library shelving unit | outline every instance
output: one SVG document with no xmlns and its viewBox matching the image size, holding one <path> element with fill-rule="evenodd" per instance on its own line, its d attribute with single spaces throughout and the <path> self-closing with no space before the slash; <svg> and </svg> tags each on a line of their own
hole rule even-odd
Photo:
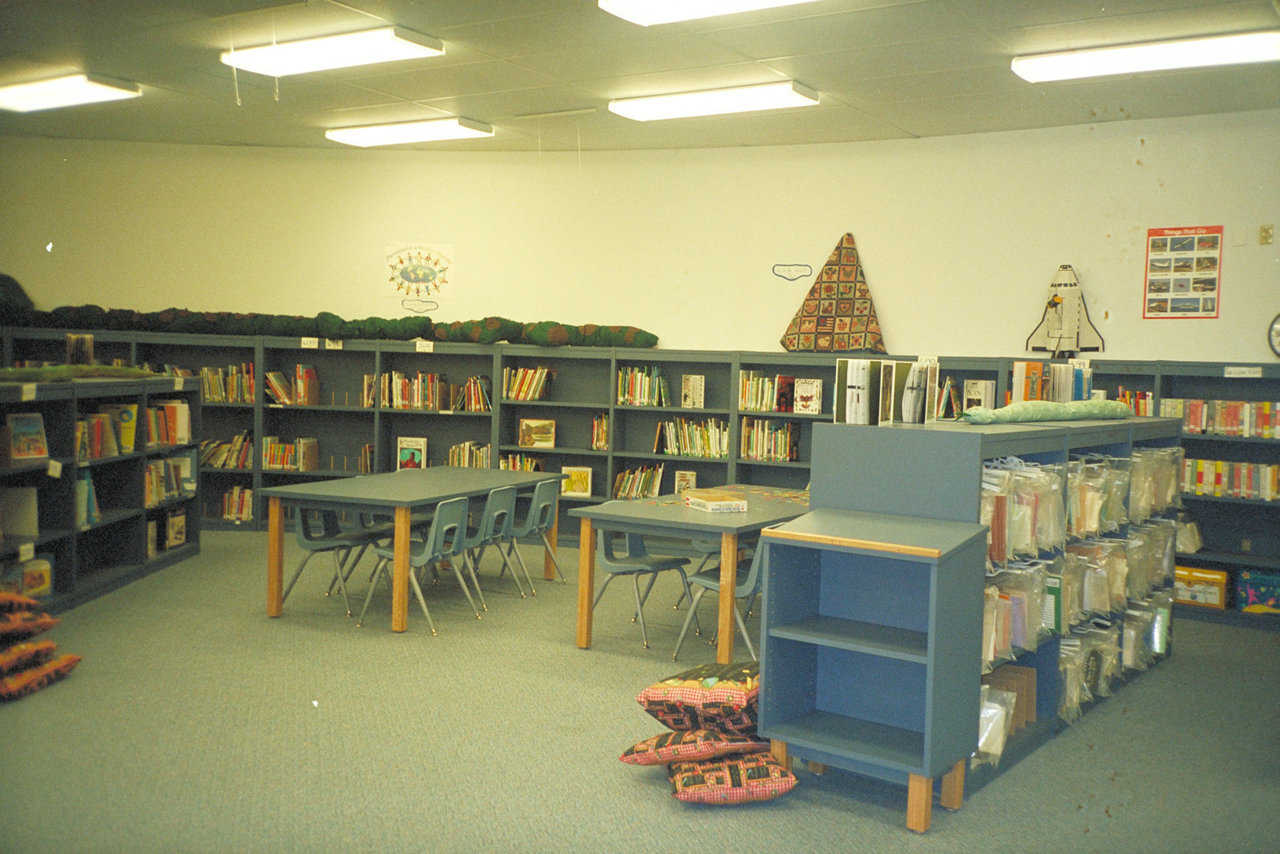
<svg viewBox="0 0 1280 854">
<path fill-rule="evenodd" d="M 1121 420 L 981 425 L 946 422 L 924 425 L 862 426 L 822 423 L 814 426 L 810 515 L 797 522 L 813 543 L 768 541 L 762 636 L 761 734 L 818 763 L 908 784 L 908 824 L 929 823 L 921 788 L 933 791 L 927 781 L 973 749 L 932 751 L 935 720 L 945 720 L 945 733 L 978 733 L 980 656 L 968 647 L 981 633 L 984 556 L 945 536 L 938 522 L 958 524 L 971 531 L 979 525 L 983 461 L 1010 455 L 1041 463 L 1063 463 L 1073 454 L 1092 452 L 1124 457 L 1136 446 L 1176 446 L 1181 426 L 1176 418 L 1131 418 Z M 1037 723 L 1010 738 L 1004 768 L 1055 734 L 1061 691 L 1058 675 L 1059 643 L 1055 637 L 1015 661 L 1036 671 Z M 942 805 L 958 808 L 964 785 L 963 771 L 953 768 L 943 779 Z M 904 685 L 905 700 L 860 697 L 864 684 L 886 684 L 895 677 Z M 971 583 L 972 588 L 935 601 L 942 573 Z M 962 654 L 932 653 L 938 625 L 949 626 L 943 644 L 956 637 Z M 922 546 L 934 550 L 937 563 L 912 564 L 901 549 Z M 882 737 L 890 747 L 873 747 L 863 735 L 896 720 L 906 722 Z M 974 773 L 975 783 L 982 785 L 998 772 L 985 765 Z M 775 675 L 779 658 L 799 675 Z M 866 520 L 877 513 L 890 517 L 877 526 Z"/>
<path fill-rule="evenodd" d="M 165 400 L 182 400 L 188 404 L 193 436 L 200 426 L 200 386 L 197 379 L 159 378 L 155 379 L 87 380 L 53 383 L 0 383 L 0 413 L 7 414 L 35 412 L 42 416 L 49 454 L 48 460 L 0 468 L 0 483 L 6 491 L 19 490 L 36 501 L 37 532 L 16 533 L 7 526 L 0 544 L 0 559 L 7 564 L 35 556 L 47 556 L 53 564 L 53 590 L 45 606 L 52 611 L 65 610 L 199 552 L 199 481 L 195 490 L 147 505 L 145 483 L 148 464 L 174 455 L 195 453 L 195 443 L 147 445 L 144 425 L 138 423 L 135 450 L 77 462 L 75 454 L 76 420 L 107 405 L 136 405 L 140 420 L 149 406 Z M 77 502 L 84 501 L 86 479 L 92 481 L 98 512 L 86 515 L 78 513 Z M 170 547 L 164 537 L 171 517 L 180 535 Z"/>
<path fill-rule="evenodd" d="M 944 807 L 961 807 L 965 764 L 978 740 L 979 683 L 975 667 L 980 657 L 985 527 L 972 523 L 820 508 L 761 535 L 767 549 L 759 732 L 816 762 L 908 785 L 907 827 L 921 833 L 929 827 L 934 778 L 941 778 Z"/>
<path fill-rule="evenodd" d="M 835 358 L 829 354 L 745 353 L 738 354 L 734 384 L 735 428 L 733 481 L 789 488 L 803 488 L 808 484 L 811 459 L 813 426 L 817 423 L 832 420 L 835 373 Z M 747 372 L 772 380 L 778 375 L 821 381 L 821 412 L 816 414 L 798 413 L 794 411 L 775 411 L 768 401 L 763 402 L 762 408 L 749 407 L 738 391 Z M 775 429 L 792 431 L 795 460 L 766 460 L 750 458 L 742 452 L 742 438 L 744 423 L 748 419 L 766 424 Z"/>
</svg>

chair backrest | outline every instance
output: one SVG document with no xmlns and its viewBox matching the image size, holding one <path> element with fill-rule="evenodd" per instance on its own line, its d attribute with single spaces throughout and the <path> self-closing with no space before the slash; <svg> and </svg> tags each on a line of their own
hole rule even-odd
<svg viewBox="0 0 1280 854">
<path fill-rule="evenodd" d="M 514 485 L 492 489 L 487 496 L 480 527 L 479 535 L 480 541 L 490 541 L 497 537 L 509 537 L 513 524 L 513 518 L 516 501 L 517 491 Z"/>
<path fill-rule="evenodd" d="M 749 567 L 745 577 L 739 576 L 736 583 L 735 598 L 743 598 L 759 592 L 762 586 L 763 577 L 762 572 L 763 556 L 766 545 L 762 542 L 756 545 Z"/>
<path fill-rule="evenodd" d="M 535 487 L 529 513 L 529 533 L 544 532 L 549 531 L 555 522 L 560 487 L 560 483 L 557 479 L 539 482 Z"/>
<path fill-rule="evenodd" d="M 466 532 L 465 526 L 468 509 L 468 500 L 465 496 L 438 503 L 435 510 L 422 555 L 424 560 L 429 562 L 460 553 Z"/>
<path fill-rule="evenodd" d="M 636 534 L 625 534 L 626 554 L 619 554 L 616 549 L 615 535 L 611 532 L 604 530 L 597 532 L 597 562 L 606 568 L 613 566 L 626 566 L 629 560 L 647 556 L 642 537 Z"/>
<path fill-rule="evenodd" d="M 341 536 L 342 532 L 337 513 L 331 510 L 311 510 L 301 507 L 295 515 L 295 532 L 298 543 L 303 547 L 312 546 L 319 541 L 330 540 Z"/>
</svg>

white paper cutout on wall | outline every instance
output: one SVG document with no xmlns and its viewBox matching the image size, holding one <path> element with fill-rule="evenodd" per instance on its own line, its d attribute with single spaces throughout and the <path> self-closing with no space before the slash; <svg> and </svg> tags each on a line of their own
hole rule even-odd
<svg viewBox="0 0 1280 854">
<path fill-rule="evenodd" d="M 420 245 L 403 246 L 389 251 L 386 257 L 386 287 L 390 289 L 390 295 L 398 299 L 402 309 L 409 312 L 424 313 L 438 309 L 440 305 L 438 299 L 449 282 L 449 275 L 452 264 L 452 247 Z"/>
</svg>

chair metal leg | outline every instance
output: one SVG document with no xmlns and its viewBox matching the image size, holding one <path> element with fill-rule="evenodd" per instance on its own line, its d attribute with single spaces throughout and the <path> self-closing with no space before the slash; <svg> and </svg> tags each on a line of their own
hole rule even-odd
<svg viewBox="0 0 1280 854">
<path fill-rule="evenodd" d="M 741 613 L 735 603 L 734 608 L 734 614 L 739 630 L 753 660 L 758 661 L 758 658 L 753 646 Z"/>
<path fill-rule="evenodd" d="M 361 613 L 356 623 L 356 627 L 362 627 L 364 618 L 376 588 L 376 584 L 381 576 L 381 572 L 385 566 L 389 563 L 389 559 L 381 557 L 375 567 L 373 576 L 371 579 Z"/>
<path fill-rule="evenodd" d="M 680 576 L 683 589 L 683 595 L 690 598 L 692 603 L 692 594 L 687 575 L 683 567 L 678 566 L 674 568 Z M 694 614 L 693 618 L 695 627 L 695 633 L 701 636 L 701 631 L 700 622 L 694 608 Z"/>
<path fill-rule="evenodd" d="M 344 576 L 344 564 L 346 559 L 350 554 L 350 550 L 334 550 L 333 553 L 335 568 L 334 577 L 331 581 L 331 585 L 336 582 L 343 598 L 347 617 L 352 617 L 352 611 Z"/>
<path fill-rule="evenodd" d="M 495 544 L 495 548 L 503 562 L 503 568 L 502 572 L 510 571 L 513 579 L 517 579 L 517 586 L 520 587 L 516 570 L 509 561 L 507 555 L 503 552 L 500 542 Z M 525 579 L 528 585 L 530 595 L 536 597 L 536 591 L 531 577 L 521 563 L 521 568 L 524 569 Z M 521 589 L 523 599 L 523 589 Z"/>
<path fill-rule="evenodd" d="M 284 589 L 281 600 L 281 605 L 286 600 L 308 562 L 317 552 L 308 552 Z"/>
<path fill-rule="evenodd" d="M 609 584 L 616 576 L 615 574 L 606 575 L 604 582 L 597 593 L 593 603 L 593 610 L 598 604 Z"/>
<path fill-rule="evenodd" d="M 528 578 L 532 589 L 532 582 L 531 577 L 521 555 L 516 547 L 516 542 L 514 538 L 508 542 L 506 556 L 514 556 L 527 580 Z M 514 579 L 516 575 L 514 568 L 512 568 L 512 575 Z M 518 579 L 517 586 L 520 586 Z"/>
<path fill-rule="evenodd" d="M 643 602 L 639 590 L 639 573 L 632 574 L 636 606 L 636 611 L 642 634 L 642 641 L 645 649 L 649 648 L 647 637 L 647 631 L 643 616 Z M 657 576 L 651 573 L 651 578 L 649 589 L 651 589 L 653 578 Z M 645 598 L 647 598 L 648 591 L 647 589 Z"/>
<path fill-rule="evenodd" d="M 673 661 L 677 660 L 678 655 L 691 623 L 694 619 L 698 605 L 707 588 L 700 587 L 698 591 L 693 594 L 687 614 L 682 626 L 673 655 Z"/>
<path fill-rule="evenodd" d="M 437 636 L 437 631 L 426 604 L 419 582 L 414 574 L 410 572 L 410 579 L 412 588 L 419 602 L 431 632 L 432 636 Z"/>
<path fill-rule="evenodd" d="M 473 583 L 477 597 L 478 597 L 482 611 L 487 611 L 487 604 L 484 598 L 482 589 L 479 584 L 477 572 L 478 565 L 478 561 L 470 563 L 467 567 Z M 483 547 L 480 552 L 483 553 Z"/>
<path fill-rule="evenodd" d="M 464 551 L 464 553 L 449 561 L 458 582 L 472 607 L 477 619 L 481 619 L 481 613 L 475 601 L 458 565 L 460 560 L 466 566 L 474 579 L 474 571 L 471 567 Z"/>
<path fill-rule="evenodd" d="M 559 564 L 555 549 L 553 549 L 545 532 L 539 532 L 541 538 L 547 553 L 551 558 L 556 570 L 557 576 L 562 583 L 567 583 Z"/>
</svg>

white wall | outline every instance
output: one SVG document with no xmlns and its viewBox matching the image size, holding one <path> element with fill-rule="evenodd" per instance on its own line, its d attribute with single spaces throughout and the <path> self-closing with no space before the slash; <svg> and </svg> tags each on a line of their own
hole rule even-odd
<svg viewBox="0 0 1280 854">
<path fill-rule="evenodd" d="M 257 149 L 0 139 L 0 187 L 8 203 L 0 233 L 0 270 L 17 278 L 40 308 L 86 303 L 148 311 L 173 306 L 202 310 L 388 316 L 402 313 L 385 280 L 383 253 L 392 244 L 429 242 L 453 247 L 454 267 L 433 319 L 448 321 L 498 314 L 515 319 L 638 325 L 659 335 L 662 347 L 779 350 L 778 339 L 813 279 L 788 282 L 770 272 L 776 263 L 821 264 L 844 231 L 855 234 L 890 352 L 1015 356 L 1040 316 L 1050 278 L 1060 263 L 1073 263 L 1112 358 L 1272 361 L 1263 332 L 1280 307 L 1280 249 L 1257 242 L 1260 224 L 1280 222 L 1280 110 L 902 141 L 786 147 L 564 154 Z M 1220 320 L 1143 321 L 1141 307 L 1146 228 L 1222 224 L 1226 228 Z"/>
</svg>

